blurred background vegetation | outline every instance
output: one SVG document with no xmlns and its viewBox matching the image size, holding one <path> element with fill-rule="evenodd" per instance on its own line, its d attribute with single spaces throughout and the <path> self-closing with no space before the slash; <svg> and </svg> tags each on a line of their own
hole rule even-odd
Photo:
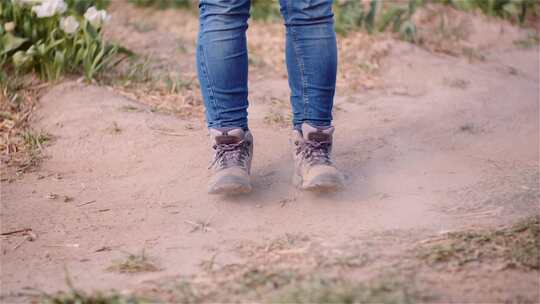
<svg viewBox="0 0 540 304">
<path fill-rule="evenodd" d="M 418 30 L 413 17 L 418 8 L 431 4 L 443 5 L 466 11 L 471 11 L 508 20 L 513 23 L 523 26 L 537 25 L 540 18 L 540 1 L 536 0 L 336 0 L 334 6 L 336 31 L 341 35 L 356 31 L 364 31 L 372 34 L 382 32 L 392 32 L 399 38 L 413 43 L 417 42 Z M 15 59 L 21 59 L 24 51 L 34 44 L 43 43 L 49 46 L 48 40 L 55 42 L 64 39 L 53 27 L 38 35 L 27 36 L 24 27 L 40 28 L 40 20 L 28 9 L 16 11 L 10 3 L 14 0 L 0 0 L 1 5 L 0 14 L 0 39 L 0 65 L 2 69 L 0 73 L 0 79 L 5 79 L 5 69 L 13 69 Z M 252 0 L 252 15 L 253 19 L 265 22 L 280 22 L 279 4 L 277 0 Z M 189 10 L 196 14 L 198 0 L 127 0 L 134 5 L 160 9 L 175 8 Z M 99 9 L 106 9 L 112 0 L 65 0 L 71 14 L 81 22 L 83 13 L 93 6 Z M 66 66 L 57 69 L 61 72 L 79 73 L 81 64 L 70 64 L 69 58 L 63 58 L 70 53 L 67 49 L 65 54 L 61 54 L 62 64 Z M 54 55 L 44 52 L 44 58 L 42 62 L 33 58 L 34 71 L 45 71 L 47 58 Z M 16 21 L 15 30 L 10 33 L 6 33 L 5 26 Z M 53 81 L 60 76 L 57 72 L 43 77 Z M 101 45 L 101 38 L 99 34 L 93 34 L 92 40 Z M 87 67 L 83 74 L 88 78 L 94 77 L 94 71 L 88 71 Z M 34 24 L 22 24 L 15 19 L 19 15 L 24 16 L 25 22 Z M 89 56 L 90 61 L 102 55 L 95 51 L 95 55 Z M 21 43 L 13 47 L 13 41 Z M 59 23 L 61 18 L 56 18 L 54 22 Z"/>
<path fill-rule="evenodd" d="M 334 6 L 336 31 L 341 34 L 356 30 L 365 30 L 370 33 L 379 32 L 389 30 L 400 33 L 402 38 L 413 42 L 416 30 L 416 26 L 410 19 L 418 7 L 430 4 L 442 4 L 466 11 L 478 11 L 490 16 L 500 17 L 522 25 L 536 22 L 540 17 L 540 1 L 536 0 L 385 0 L 337 0 Z M 252 0 L 252 17 L 257 20 L 276 21 L 280 19 L 279 5 L 277 0 Z M 149 6 L 161 8 L 195 8 L 197 1 L 191 0 L 129 0 L 133 4 L 141 6 Z"/>
</svg>

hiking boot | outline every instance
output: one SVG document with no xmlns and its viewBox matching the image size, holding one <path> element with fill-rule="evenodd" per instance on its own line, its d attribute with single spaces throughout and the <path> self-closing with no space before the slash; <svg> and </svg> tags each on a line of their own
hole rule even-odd
<svg viewBox="0 0 540 304">
<path fill-rule="evenodd" d="M 302 123 L 301 130 L 293 130 L 293 143 L 295 164 L 295 168 L 293 181 L 296 186 L 304 190 L 317 191 L 335 191 L 344 187 L 344 180 L 343 176 L 333 165 L 331 158 L 332 146 L 334 127 L 314 127 L 306 123 Z"/>
<path fill-rule="evenodd" d="M 222 128 L 220 129 L 210 129 L 210 135 L 214 151 L 213 160 L 209 168 L 214 171 L 209 183 L 208 190 L 209 194 L 232 194 L 247 193 L 251 191 L 250 173 L 253 150 L 253 139 L 251 133 L 240 128 Z"/>
</svg>

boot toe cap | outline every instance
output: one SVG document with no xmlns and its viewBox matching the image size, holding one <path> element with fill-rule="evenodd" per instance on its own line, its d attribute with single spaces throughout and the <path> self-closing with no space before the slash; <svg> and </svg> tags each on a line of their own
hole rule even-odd
<svg viewBox="0 0 540 304">
<path fill-rule="evenodd" d="M 305 175 L 303 179 L 302 187 L 304 190 L 317 191 L 336 191 L 342 189 L 344 186 L 344 180 L 343 176 L 335 167 L 331 166 L 315 166 L 310 169 Z"/>
<path fill-rule="evenodd" d="M 209 184 L 208 189 L 208 194 L 234 194 L 249 193 L 252 189 L 249 175 L 246 171 L 241 168 L 232 167 L 221 171 L 216 173 L 212 178 Z"/>
</svg>

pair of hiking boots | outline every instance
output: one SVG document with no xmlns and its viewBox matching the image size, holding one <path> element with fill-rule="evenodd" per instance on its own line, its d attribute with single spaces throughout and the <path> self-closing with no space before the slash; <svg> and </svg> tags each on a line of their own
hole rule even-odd
<svg viewBox="0 0 540 304">
<path fill-rule="evenodd" d="M 293 153 L 295 164 L 293 183 L 298 187 L 304 190 L 317 191 L 335 191 L 343 187 L 344 179 L 342 175 L 333 165 L 331 157 L 334 127 L 314 127 L 304 122 L 299 130 L 293 130 Z M 213 160 L 209 168 L 214 171 L 209 183 L 208 191 L 211 194 L 234 194 L 247 193 L 251 191 L 250 172 L 253 153 L 253 138 L 251 133 L 240 128 L 224 128 L 220 129 L 210 129 L 210 135 L 214 152 Z"/>
</svg>

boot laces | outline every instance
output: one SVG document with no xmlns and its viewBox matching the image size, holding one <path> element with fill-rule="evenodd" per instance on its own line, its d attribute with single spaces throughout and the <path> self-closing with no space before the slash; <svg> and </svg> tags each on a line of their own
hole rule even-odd
<svg viewBox="0 0 540 304">
<path fill-rule="evenodd" d="M 247 163 L 249 156 L 249 147 L 250 143 L 244 140 L 240 141 L 240 142 L 232 144 L 217 144 L 212 147 L 216 151 L 214 157 L 214 158 L 209 167 L 209 169 L 214 167 L 218 169 L 224 169 L 236 166 L 247 168 Z"/>
<path fill-rule="evenodd" d="M 307 140 L 297 144 L 297 155 L 300 155 L 301 159 L 305 160 L 311 165 L 332 165 L 332 161 L 330 157 L 330 150 L 332 143 L 331 141 L 325 141 L 321 142 L 313 141 L 307 141 Z"/>
</svg>

